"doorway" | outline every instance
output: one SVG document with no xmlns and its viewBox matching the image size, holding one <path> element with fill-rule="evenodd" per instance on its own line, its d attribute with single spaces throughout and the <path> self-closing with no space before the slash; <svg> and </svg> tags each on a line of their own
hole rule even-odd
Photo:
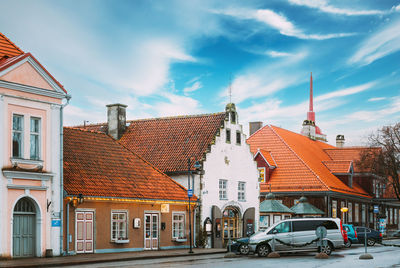
<svg viewBox="0 0 400 268">
<path fill-rule="evenodd" d="M 31 257 L 35 256 L 36 246 L 35 248 L 36 240 L 36 210 L 34 204 L 30 198 L 24 197 L 19 200 L 15 206 L 13 213 L 13 257 Z"/>
<path fill-rule="evenodd" d="M 76 221 L 75 236 L 76 246 L 75 244 L 76 253 L 93 253 L 94 244 L 93 235 L 94 213 L 94 211 L 76 211 L 75 217 Z"/>
<path fill-rule="evenodd" d="M 159 232 L 159 214 L 155 213 L 146 213 L 145 216 L 145 244 L 144 246 L 145 250 L 157 250 L 158 248 Z"/>
</svg>

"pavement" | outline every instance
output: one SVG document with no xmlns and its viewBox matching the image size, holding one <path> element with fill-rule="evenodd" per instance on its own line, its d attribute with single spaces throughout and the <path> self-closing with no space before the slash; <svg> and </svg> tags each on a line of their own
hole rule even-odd
<svg viewBox="0 0 400 268">
<path fill-rule="evenodd" d="M 122 261 L 134 260 L 175 257 L 190 256 L 213 254 L 226 253 L 226 249 L 222 248 L 202 249 L 204 248 L 195 248 L 192 253 L 188 253 L 189 249 L 167 250 L 149 251 L 114 253 L 83 254 L 67 256 L 46 258 L 25 258 L 6 260 L 0 260 L 0 268 L 7 267 L 7 268 L 18 267 L 52 267 L 69 266 L 85 264 Z"/>
</svg>

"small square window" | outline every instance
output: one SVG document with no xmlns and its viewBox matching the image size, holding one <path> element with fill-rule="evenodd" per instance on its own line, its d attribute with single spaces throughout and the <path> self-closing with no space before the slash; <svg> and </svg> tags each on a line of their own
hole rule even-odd
<svg viewBox="0 0 400 268">
<path fill-rule="evenodd" d="M 244 182 L 239 182 L 238 185 L 238 201 L 243 201 L 247 200 L 245 198 L 245 189 L 246 183 Z"/>
<path fill-rule="evenodd" d="M 241 144 L 241 135 L 240 131 L 237 131 L 236 134 L 236 144 L 240 144 L 239 145 Z"/>
<path fill-rule="evenodd" d="M 227 198 L 227 180 L 219 180 L 219 199 L 222 200 L 226 200 Z"/>
</svg>

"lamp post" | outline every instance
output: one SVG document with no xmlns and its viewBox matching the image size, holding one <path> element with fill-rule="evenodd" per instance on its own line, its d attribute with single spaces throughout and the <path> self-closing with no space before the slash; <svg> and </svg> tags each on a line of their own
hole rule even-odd
<svg viewBox="0 0 400 268">
<path fill-rule="evenodd" d="M 193 253 L 192 246 L 192 236 L 191 219 L 191 198 L 193 194 L 193 189 L 191 189 L 190 179 L 191 175 L 191 171 L 190 169 L 191 165 L 190 156 L 188 159 L 188 192 L 189 210 L 189 238 L 190 248 L 189 253 Z M 195 168 L 198 169 L 202 166 L 200 164 L 197 160 L 194 165 Z M 194 185 L 194 182 L 193 183 Z"/>
</svg>

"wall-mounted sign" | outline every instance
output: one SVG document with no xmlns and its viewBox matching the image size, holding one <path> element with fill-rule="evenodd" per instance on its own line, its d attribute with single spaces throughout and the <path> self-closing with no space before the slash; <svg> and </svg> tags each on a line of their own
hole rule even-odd
<svg viewBox="0 0 400 268">
<path fill-rule="evenodd" d="M 135 218 L 133 224 L 133 228 L 140 228 L 141 222 L 140 218 Z"/>
<path fill-rule="evenodd" d="M 379 206 L 378 205 L 374 205 L 373 212 L 375 213 L 379 213 Z"/>
<path fill-rule="evenodd" d="M 51 222 L 51 226 L 54 227 L 60 227 L 61 225 L 61 220 L 59 219 L 53 219 Z"/>
<path fill-rule="evenodd" d="M 161 204 L 161 213 L 169 213 L 169 204 Z"/>
<path fill-rule="evenodd" d="M 188 197 L 192 197 L 193 195 L 193 189 L 188 189 Z"/>
</svg>

